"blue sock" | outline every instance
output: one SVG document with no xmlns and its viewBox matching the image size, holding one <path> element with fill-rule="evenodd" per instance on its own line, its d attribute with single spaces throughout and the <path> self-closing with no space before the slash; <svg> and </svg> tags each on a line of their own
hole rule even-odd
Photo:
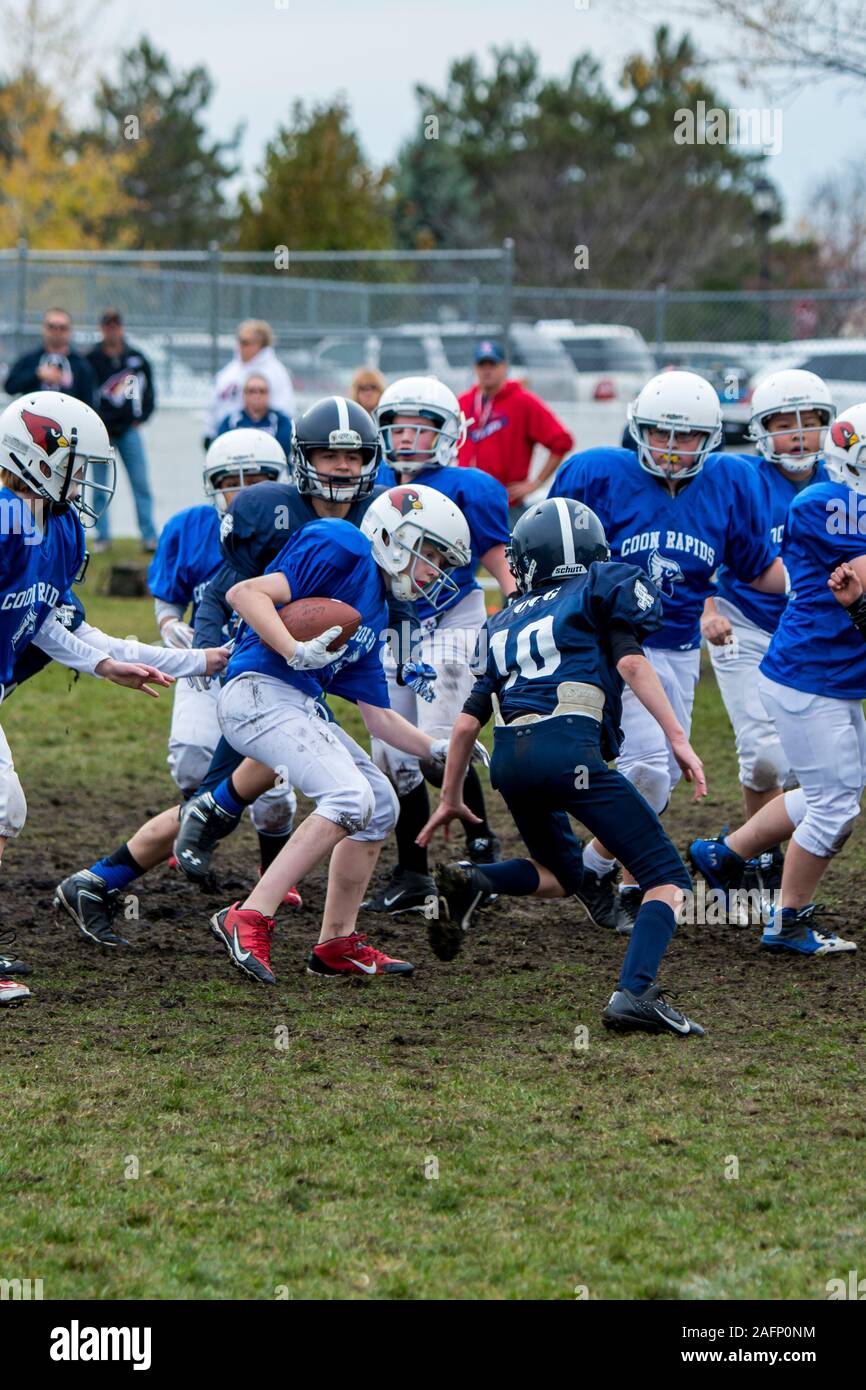
<svg viewBox="0 0 866 1390">
<path fill-rule="evenodd" d="M 663 955 L 675 930 L 676 920 L 672 908 L 658 900 L 643 903 L 638 912 L 623 964 L 620 979 L 620 988 L 627 989 L 638 995 L 643 993 L 655 980 Z"/>
<path fill-rule="evenodd" d="M 216 787 L 212 793 L 215 803 L 229 814 L 239 818 L 243 813 L 248 803 L 239 800 L 229 777 Z"/>
<path fill-rule="evenodd" d="M 497 863 L 476 866 L 490 886 L 490 891 L 498 894 L 510 896 L 530 896 L 538 889 L 540 880 L 537 870 L 531 861 L 526 859 L 514 859 Z"/>
<path fill-rule="evenodd" d="M 121 890 L 146 871 L 137 863 L 125 844 L 111 855 L 98 861 L 90 868 L 90 872 L 101 879 L 109 890 Z"/>
</svg>

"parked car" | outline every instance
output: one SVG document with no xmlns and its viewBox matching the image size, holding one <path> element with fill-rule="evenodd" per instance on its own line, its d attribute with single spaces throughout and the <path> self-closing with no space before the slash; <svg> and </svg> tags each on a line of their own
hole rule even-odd
<svg viewBox="0 0 866 1390">
<path fill-rule="evenodd" d="M 753 345 L 738 343 L 723 343 L 715 344 L 683 342 L 666 344 L 656 354 L 657 369 L 674 368 L 693 371 L 707 379 L 717 392 L 720 401 L 725 444 L 731 446 L 746 443 L 751 411 L 752 382 L 756 373 L 773 358 L 773 349 L 767 345 Z"/>
<path fill-rule="evenodd" d="M 346 390 L 356 367 L 363 365 L 379 368 L 388 383 L 403 376 L 432 373 L 458 394 L 472 384 L 474 373 L 474 351 L 481 339 L 502 337 L 497 325 L 454 322 L 445 324 L 411 324 L 366 334 L 338 334 L 321 339 L 314 349 L 311 371 L 325 390 Z M 576 375 L 566 352 L 527 323 L 512 323 L 510 335 L 510 359 L 515 375 L 544 400 L 573 402 L 576 397 Z"/>
<path fill-rule="evenodd" d="M 656 370 L 654 358 L 642 335 L 629 326 L 598 324 L 585 325 L 563 320 L 539 320 L 534 327 L 548 340 L 557 342 L 567 354 L 578 375 L 577 394 L 578 401 L 620 401 L 627 406 Z"/>
<path fill-rule="evenodd" d="M 771 370 L 795 368 L 813 372 L 826 381 L 838 410 L 842 411 L 853 405 L 866 401 L 866 338 L 801 340 L 780 345 L 777 354 L 753 379 L 753 387 Z"/>
</svg>

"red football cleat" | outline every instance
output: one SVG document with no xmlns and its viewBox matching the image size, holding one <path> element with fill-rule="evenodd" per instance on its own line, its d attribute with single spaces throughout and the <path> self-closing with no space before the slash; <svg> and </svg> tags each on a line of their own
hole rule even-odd
<svg viewBox="0 0 866 1390">
<path fill-rule="evenodd" d="M 311 974 L 332 977 L 338 975 L 373 976 L 385 974 L 407 976 L 413 974 L 414 966 L 407 961 L 391 958 L 382 952 L 366 944 L 366 936 L 356 933 L 350 935 L 333 938 L 314 947 L 308 960 L 307 971 Z"/>
<path fill-rule="evenodd" d="M 167 859 L 167 865 L 170 870 L 174 870 L 178 869 L 178 858 L 173 854 Z"/>
<path fill-rule="evenodd" d="M 271 940 L 275 921 L 254 910 L 241 909 L 237 903 L 215 914 L 211 919 L 211 930 L 214 936 L 224 944 L 234 964 L 241 970 L 260 982 L 273 984 L 277 981 L 271 969 L 270 958 Z"/>
<path fill-rule="evenodd" d="M 23 1004 L 32 995 L 28 987 L 15 980 L 0 977 L 0 1006 L 11 1006 Z"/>
</svg>

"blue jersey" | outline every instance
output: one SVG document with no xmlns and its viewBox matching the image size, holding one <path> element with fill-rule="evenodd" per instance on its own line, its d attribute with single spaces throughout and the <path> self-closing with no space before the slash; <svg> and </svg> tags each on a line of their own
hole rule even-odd
<svg viewBox="0 0 866 1390">
<path fill-rule="evenodd" d="M 453 466 L 427 468 L 412 476 L 411 482 L 431 487 L 451 498 L 465 516 L 470 532 L 472 559 L 470 564 L 452 571 L 450 576 L 459 590 L 445 607 L 437 612 L 422 597 L 416 604 L 420 621 L 439 616 L 479 587 L 473 572 L 484 554 L 497 544 L 507 544 L 510 538 L 508 518 L 508 497 L 505 488 L 496 479 L 480 470 Z M 393 469 L 383 463 L 377 475 L 377 483 L 389 488 L 399 484 Z"/>
<path fill-rule="evenodd" d="M 148 570 L 148 586 L 153 597 L 178 606 L 184 611 L 192 604 L 192 620 L 194 624 L 196 609 L 209 580 L 221 564 L 220 537 L 220 516 L 212 506 L 199 505 L 180 512 L 171 518 L 161 532 L 157 549 Z"/>
<path fill-rule="evenodd" d="M 17 660 L 46 620 L 54 607 L 63 602 L 69 588 L 81 570 L 85 555 L 85 535 L 77 512 L 71 507 L 61 514 L 47 514 L 42 533 L 33 524 L 32 514 L 22 498 L 7 488 L 0 488 L 0 670 L 0 685 L 11 684 Z"/>
<path fill-rule="evenodd" d="M 265 645 L 254 630 L 245 626 L 225 673 L 228 681 L 250 670 L 273 676 L 316 698 L 325 692 L 353 702 L 361 701 L 387 709 L 390 704 L 380 649 L 389 623 L 384 582 L 372 556 L 370 541 L 346 520 L 327 519 L 310 523 L 292 537 L 264 573 L 282 573 L 288 581 L 293 601 L 305 597 L 328 597 L 342 600 L 360 611 L 362 624 L 348 643 L 344 657 L 318 670 L 303 672 L 292 670 L 282 657 Z"/>
<path fill-rule="evenodd" d="M 800 691 L 843 699 L 866 699 L 866 643 L 826 584 L 833 568 L 866 552 L 866 530 L 849 524 L 849 505 L 858 498 L 845 485 L 827 481 L 807 488 L 790 505 L 781 552 L 792 583 L 789 599 L 760 669 L 770 679 Z"/>
<path fill-rule="evenodd" d="M 714 592 L 711 578 L 719 565 L 727 565 L 742 581 L 749 582 L 768 567 L 779 551 L 770 541 L 766 502 L 756 484 L 754 470 L 734 455 L 710 454 L 700 472 L 671 496 L 665 484 L 642 468 L 635 453 L 617 447 L 582 451 L 561 465 L 548 495 L 573 498 L 586 504 L 600 517 L 614 558 L 641 566 L 663 594 L 664 624 L 647 642 L 652 647 L 686 650 L 700 646 L 700 620 L 705 599 Z"/>
<path fill-rule="evenodd" d="M 781 546 L 788 511 L 793 499 L 809 485 L 828 480 L 825 466 L 819 460 L 812 474 L 798 482 L 771 463 L 757 456 L 743 455 L 743 461 L 754 471 L 756 484 L 763 497 L 763 507 L 769 521 L 768 541 L 774 546 Z M 717 574 L 717 595 L 737 607 L 753 624 L 770 633 L 775 631 L 787 602 L 787 595 L 760 593 L 744 582 L 726 565 L 722 565 Z"/>
<path fill-rule="evenodd" d="M 583 682 L 600 688 L 605 696 L 601 733 L 603 757 L 616 757 L 621 744 L 621 696 L 623 685 L 606 638 L 613 623 L 630 630 L 638 642 L 662 627 L 662 602 L 658 591 L 638 566 L 614 562 L 591 564 L 588 573 L 527 595 L 490 617 L 480 635 L 473 666 L 477 676 L 472 695 L 497 695 L 505 724 L 524 713 L 552 714 L 560 698 L 560 687 L 567 682 Z"/>
</svg>

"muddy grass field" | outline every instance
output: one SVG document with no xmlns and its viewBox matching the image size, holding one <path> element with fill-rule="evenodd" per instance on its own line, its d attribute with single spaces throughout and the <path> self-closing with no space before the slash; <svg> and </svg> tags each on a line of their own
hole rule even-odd
<svg viewBox="0 0 866 1390">
<path fill-rule="evenodd" d="M 46 1298 L 827 1298 L 827 1281 L 863 1264 L 863 954 L 823 962 L 765 957 L 755 928 L 684 926 L 664 964 L 663 984 L 708 1029 L 705 1039 L 612 1037 L 600 1025 L 600 1012 L 616 980 L 624 942 L 593 927 L 576 904 L 511 902 L 488 909 L 461 955 L 449 966 L 431 956 L 421 921 L 366 918 L 371 940 L 417 965 L 411 980 L 321 982 L 304 974 L 325 894 L 321 874 L 304 883 L 305 907 L 281 915 L 274 954 L 279 985 L 268 991 L 238 976 L 206 927 L 210 912 L 242 895 L 255 871 L 255 837 L 246 827 L 218 849 L 219 893 L 203 896 L 166 867 L 132 885 L 127 949 L 110 955 L 88 944 L 50 906 L 58 879 L 114 848 L 146 817 L 173 799 L 163 762 L 168 705 L 52 670 L 15 694 L 2 716 L 29 798 L 29 825 L 4 858 L 1 926 L 18 929 L 17 951 L 34 966 L 31 1003 L 0 1013 L 0 1062 L 6 1119 L 0 1138 L 0 1278 L 43 1278 Z M 678 845 L 740 816 L 730 737 L 710 675 L 703 677 L 694 736 L 710 772 L 711 798 L 697 808 L 680 789 L 668 819 Z M 840 914 L 832 925 L 863 943 L 862 855 L 856 836 L 830 874 L 821 900 Z M 84 595 L 91 619 L 116 632 L 153 632 L 148 603 L 101 597 L 98 568 Z M 507 853 L 519 848 L 499 805 L 495 816 Z"/>
</svg>

